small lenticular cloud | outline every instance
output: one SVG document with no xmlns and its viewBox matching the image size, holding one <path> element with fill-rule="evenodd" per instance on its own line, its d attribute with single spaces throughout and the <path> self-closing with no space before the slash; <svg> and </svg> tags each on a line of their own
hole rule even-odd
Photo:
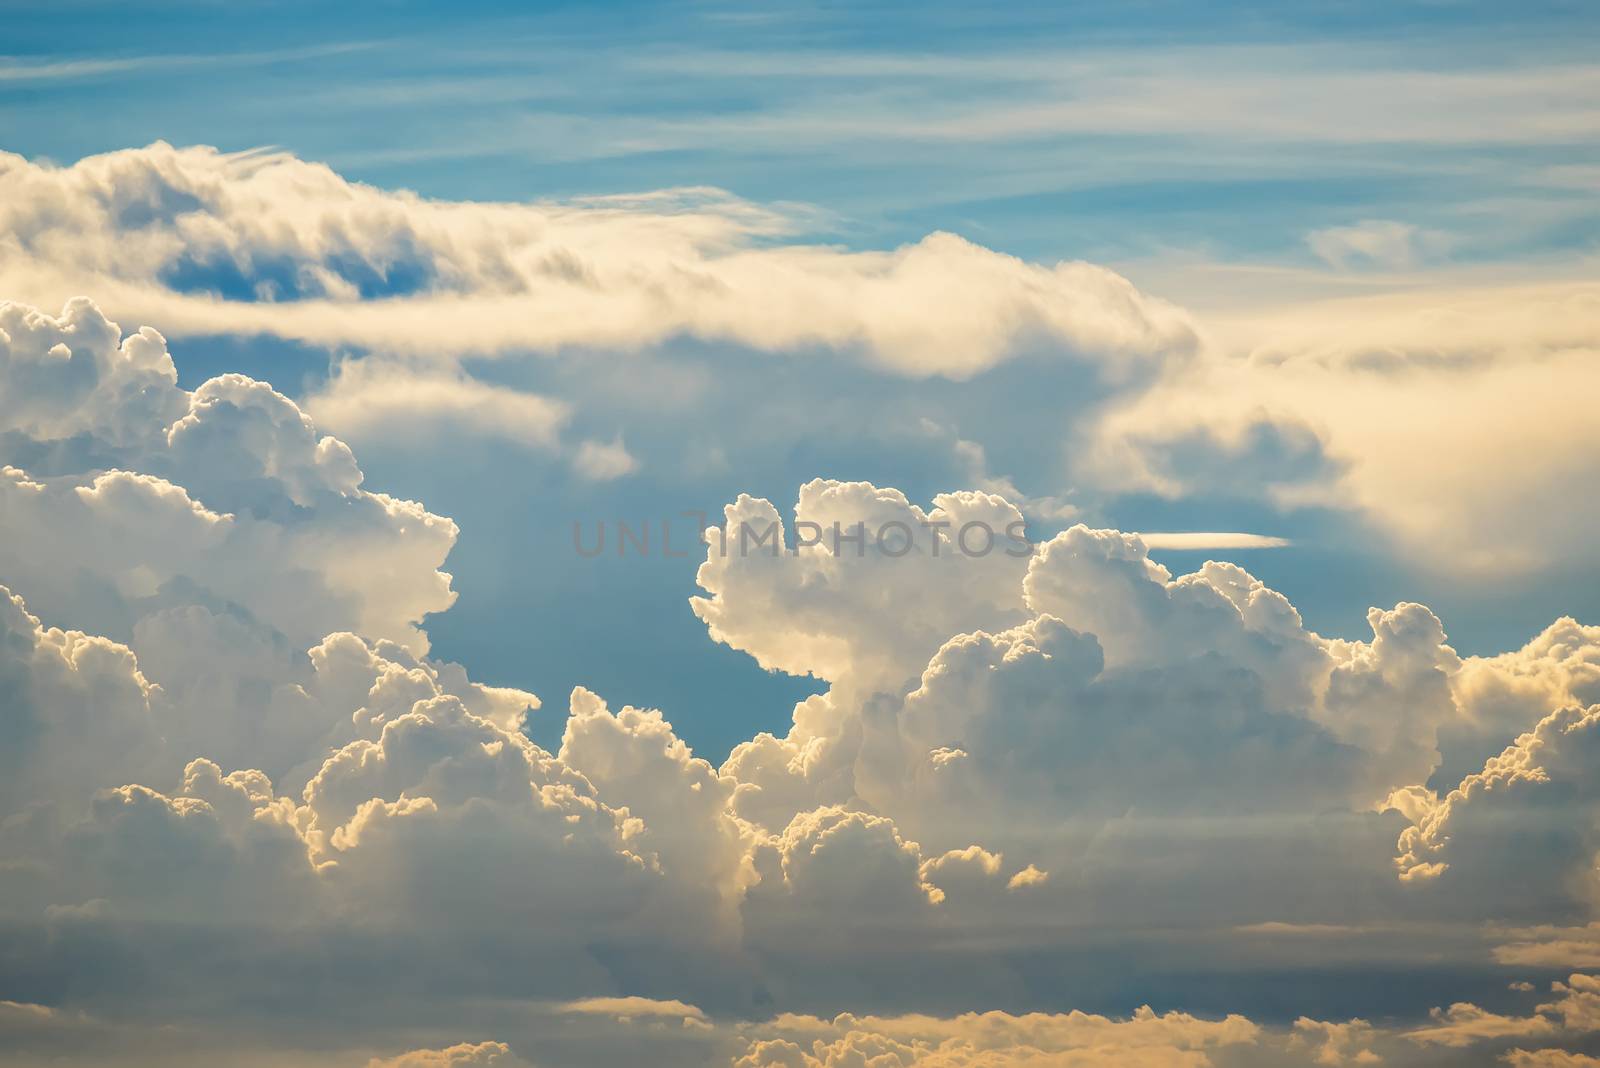
<svg viewBox="0 0 1600 1068">
<path fill-rule="evenodd" d="M 1263 549 L 1287 547 L 1293 543 L 1285 538 L 1242 532 L 1152 532 L 1139 535 L 1149 549 L 1154 550 Z"/>
</svg>

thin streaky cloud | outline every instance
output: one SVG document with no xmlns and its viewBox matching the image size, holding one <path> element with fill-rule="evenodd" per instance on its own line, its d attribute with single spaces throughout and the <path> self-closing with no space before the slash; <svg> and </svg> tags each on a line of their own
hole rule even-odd
<svg viewBox="0 0 1600 1068">
<path fill-rule="evenodd" d="M 1149 549 L 1180 551 L 1214 549 L 1260 549 L 1288 547 L 1293 544 L 1290 539 L 1244 532 L 1154 532 L 1139 534 Z"/>
<path fill-rule="evenodd" d="M 314 59 L 342 55 L 375 48 L 379 42 L 360 41 L 326 44 L 300 48 L 245 52 L 224 52 L 201 54 L 159 54 L 97 59 L 69 59 L 38 63 L 20 62 L 10 58 L 0 59 L 0 82 L 62 81 L 152 70 L 170 71 L 181 68 L 256 65 Z"/>
</svg>

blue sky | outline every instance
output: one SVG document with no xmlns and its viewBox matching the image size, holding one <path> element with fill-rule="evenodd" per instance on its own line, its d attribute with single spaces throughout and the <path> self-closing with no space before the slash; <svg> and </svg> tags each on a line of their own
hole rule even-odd
<svg viewBox="0 0 1600 1068">
<path fill-rule="evenodd" d="M 1569 248 L 1592 239 L 1592 223 L 1528 225 L 1540 211 L 1571 211 L 1581 192 L 1539 180 L 1546 169 L 1595 162 L 1585 127 L 1535 129 L 1536 109 L 1573 107 L 1559 70 L 1586 60 L 1582 5 L 1348 4 L 1284 10 L 1280 5 L 1083 4 L 1016 9 L 999 18 L 930 5 L 764 6 L 758 14 L 720 6 L 469 5 L 446 14 L 425 4 L 353 5 L 334 15 L 318 5 L 145 5 L 138 21 L 95 20 L 95 5 L 47 5 L 8 37 L 4 102 L 11 150 L 63 159 L 158 139 L 239 149 L 278 144 L 357 179 L 459 199 L 586 195 L 712 184 L 755 200 L 813 205 L 817 235 L 856 246 L 884 246 L 945 228 L 1029 258 L 1085 257 L 1112 263 L 1181 250 L 1306 263 L 1305 232 L 1368 218 L 1402 218 L 1423 226 L 1473 219 L 1464 254 L 1472 258 Z M 1455 78 L 1519 82 L 1509 113 L 1489 113 Z M 1109 91 L 1128 104 L 1109 121 L 1072 113 L 1072 104 Z M 1178 107 L 1189 93 L 1229 91 L 1196 129 Z"/>
</svg>

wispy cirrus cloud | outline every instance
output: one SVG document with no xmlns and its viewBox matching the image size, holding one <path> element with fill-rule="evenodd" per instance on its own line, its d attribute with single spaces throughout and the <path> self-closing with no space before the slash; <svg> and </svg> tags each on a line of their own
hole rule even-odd
<svg viewBox="0 0 1600 1068">
<path fill-rule="evenodd" d="M 378 42 L 351 41 L 284 49 L 249 51 L 221 51 L 214 53 L 160 54 L 107 57 L 60 58 L 42 60 L 0 59 L 0 83 L 61 82 L 88 79 L 114 79 L 122 75 L 133 75 L 155 70 L 166 72 L 224 67 L 232 68 L 258 66 L 335 57 L 378 47 Z"/>
</svg>

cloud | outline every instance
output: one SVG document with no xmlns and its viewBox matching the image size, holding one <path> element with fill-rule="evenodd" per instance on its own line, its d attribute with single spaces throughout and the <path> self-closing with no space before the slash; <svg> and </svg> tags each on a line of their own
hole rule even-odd
<svg viewBox="0 0 1600 1068">
<path fill-rule="evenodd" d="M 1003 1012 L 972 1013 L 948 1019 L 925 1016 L 886 1017 L 841 1015 L 831 1020 L 785 1015 L 754 1031 L 748 1050 L 735 1063 L 735 1068 L 836 1068 L 868 1062 L 907 1068 L 977 1068 L 982 1065 L 1070 1065 L 1080 1068 L 1131 1066 L 1135 1068 L 1199 1068 L 1210 1063 L 1208 1053 L 1214 1049 L 1255 1044 L 1260 1029 L 1239 1015 L 1212 1022 L 1179 1013 L 1157 1014 L 1146 1006 L 1124 1020 L 1080 1013 L 1011 1015 Z"/>
<path fill-rule="evenodd" d="M 1376 1037 L 1376 1030 L 1366 1020 L 1354 1019 L 1343 1023 L 1313 1020 L 1302 1016 L 1294 1022 L 1290 1048 L 1303 1045 L 1315 1049 L 1315 1063 L 1320 1065 L 1373 1064 L 1382 1063 L 1382 1059 L 1370 1047 Z"/>
<path fill-rule="evenodd" d="M 72 929 L 68 940 L 94 955 L 118 940 L 156 954 L 175 928 L 217 940 L 217 950 L 197 951 L 189 967 L 195 975 L 223 966 L 238 952 L 257 960 L 275 940 L 356 930 L 357 953 L 397 954 L 449 972 L 464 967 L 483 938 L 507 939 L 522 952 L 576 965 L 597 933 L 640 912 L 668 878 L 696 886 L 700 876 L 686 856 L 670 867 L 632 843 L 648 833 L 644 820 L 600 801 L 590 780 L 512 731 L 474 713 L 508 712 L 506 693 L 477 688 L 388 644 L 389 662 L 353 636 L 334 636 L 311 653 L 317 678 L 299 688 L 312 706 L 329 703 L 321 735 L 287 733 L 313 768 L 297 800 L 259 770 L 226 771 L 210 759 L 192 758 L 173 779 L 169 753 L 191 754 L 208 732 L 189 738 L 181 711 L 141 679 L 133 654 L 109 641 L 43 630 L 10 600 L 11 633 L 2 647 L 25 654 L 19 663 L 0 663 L 0 676 L 27 699 L 6 718 L 6 753 L 17 765 L 0 794 L 0 836 L 9 862 L 0 869 L 8 922 Z M 684 890 L 664 894 L 654 913 L 665 941 L 695 928 L 708 940 L 719 919 Z M 125 1004 L 140 998 L 137 975 L 112 969 L 87 987 L 81 975 L 56 995 Z M 357 967 L 352 975 L 330 978 L 355 1005 L 372 976 Z M 229 982 L 223 1012 L 237 1015 L 249 1000 L 245 985 Z M 11 942 L 36 967 L 48 967 L 57 950 Z M 558 967 L 546 979 L 549 994 L 584 990 Z M 481 996 L 494 988 L 488 974 L 468 987 Z M 284 948 L 298 968 L 305 950 Z M 159 1000 L 170 991 L 160 983 L 147 992 Z M 664 842 L 679 828 L 663 821 Z"/>
<path fill-rule="evenodd" d="M 1286 538 L 1241 532 L 1140 532 L 1139 536 L 1148 548 L 1155 550 L 1176 550 L 1187 551 L 1217 549 L 1254 549 L 1287 547 L 1293 543 Z"/>
<path fill-rule="evenodd" d="M 636 997 L 599 997 L 582 999 L 566 1003 L 559 1008 L 561 1012 L 582 1015 L 594 1015 L 614 1017 L 623 1020 L 658 1017 L 686 1021 L 704 1021 L 705 1015 L 698 1007 L 679 1001 Z"/>
<path fill-rule="evenodd" d="M 0 431 L 41 442 L 70 440 L 85 434 L 113 449 L 147 442 L 152 434 L 183 415 L 187 409 L 176 386 L 177 375 L 163 337 L 148 326 L 122 340 L 119 330 L 86 299 L 69 300 L 59 319 L 21 304 L 0 303 L 0 341 L 6 356 L 0 363 Z"/>
<path fill-rule="evenodd" d="M 1500 937 L 1510 939 L 1494 947 L 1494 960 L 1503 964 L 1542 968 L 1577 968 L 1600 969 L 1600 921 L 1583 926 L 1566 928 L 1554 926 L 1514 929 L 1503 932 Z"/>
<path fill-rule="evenodd" d="M 1555 621 L 1521 648 L 1490 657 L 1467 659 L 1451 685 L 1464 720 L 1440 732 L 1441 765 L 1435 779 L 1448 787 L 1483 768 L 1487 761 L 1500 754 L 1507 744 L 1542 720 L 1551 710 L 1566 705 L 1586 706 L 1600 702 L 1600 627 L 1584 626 L 1568 616 Z"/>
<path fill-rule="evenodd" d="M 859 929 L 873 922 L 913 920 L 942 900 L 942 891 L 925 881 L 920 845 L 904 838 L 891 819 L 833 805 L 798 814 L 780 835 L 759 847 L 752 861 L 762 877 L 745 906 L 753 925 L 786 929 L 790 938 L 816 938 L 810 929 L 819 918 L 842 908 L 851 917 L 845 929 Z"/>
<path fill-rule="evenodd" d="M 448 577 L 437 572 L 456 527 L 416 505 L 365 492 L 352 453 L 266 384 L 231 375 L 189 392 L 176 388 L 162 340 L 146 333 L 119 343 L 119 329 L 85 301 L 57 319 L 8 306 L 0 315 L 20 328 L 0 341 L 0 371 L 47 384 L 68 364 L 74 400 L 48 422 L 12 417 L 3 459 L 52 464 L 47 476 L 6 465 L 0 478 L 6 529 L 0 572 L 19 589 L 0 589 L 0 683 L 6 691 L 0 809 L 7 952 L 20 970 L 55 969 L 68 942 L 94 956 L 118 942 L 159 957 L 176 929 L 207 941 L 177 970 L 210 990 L 195 1012 L 245 1013 L 250 983 L 220 977 L 233 953 L 258 960 L 274 942 L 341 937 L 360 944 L 355 953 L 393 954 L 452 971 L 468 945 L 502 931 L 525 952 L 583 967 L 593 933 L 639 911 L 666 879 L 660 855 L 631 849 L 645 822 L 598 799 L 591 782 L 520 733 L 533 695 L 472 683 L 460 667 L 426 660 L 416 624 L 424 612 L 449 605 Z M 55 993 L 69 1002 L 129 1005 L 144 996 L 134 973 L 111 968 L 93 983 L 70 966 L 75 979 Z M 714 932 L 720 917 L 677 889 L 654 908 L 662 930 Z M 36 603 L 58 619 L 96 620 L 112 637 L 41 624 Z M 556 969 L 548 980 L 551 995 L 596 989 Z M 329 977 L 356 1005 L 369 974 Z M 670 877 L 698 887 L 698 866 L 683 859 Z M 36 933 L 67 927 L 66 943 L 34 942 Z M 156 1002 L 174 994 L 170 982 L 147 989 Z M 80 451 L 54 449 L 62 441 L 85 442 Z"/>
<path fill-rule="evenodd" d="M 0 958 L 10 1005 L 0 1007 L 0 1032 L 48 1047 L 39 1019 L 112 1018 L 155 1057 L 208 1056 L 181 1037 L 300 1033 L 329 1057 L 413 1049 L 395 1064 L 579 1060 L 564 1042 L 657 1043 L 688 1063 L 977 1065 L 1024 1063 L 1198 1068 L 1256 1056 L 1359 1064 L 1396 1046 L 1498 1052 L 1512 1040 L 1583 1037 L 1600 1022 L 1594 979 L 1572 972 L 1529 1017 L 1461 1000 L 1420 1026 L 1403 1012 L 1385 1032 L 1353 1020 L 1268 1029 L 1242 1015 L 1027 1013 L 1083 988 L 1123 989 L 1151 968 L 1150 931 L 1181 995 L 1221 973 L 1284 976 L 1314 931 L 1319 969 L 1401 965 L 1453 983 L 1496 951 L 1518 969 L 1583 946 L 1593 864 L 1592 741 L 1600 636 L 1564 619 L 1519 651 L 1463 659 L 1431 610 L 1410 602 L 1368 613 L 1366 641 L 1316 634 L 1286 597 L 1236 565 L 1212 562 L 1175 576 L 1137 535 L 1079 525 L 1014 556 L 1000 539 L 1023 513 L 1001 496 L 964 490 L 918 507 L 892 487 L 814 480 L 801 488 L 791 525 L 768 500 L 742 495 L 708 540 L 695 609 L 712 636 L 775 670 L 815 675 L 827 688 L 797 705 L 787 731 L 755 734 L 719 767 L 690 750 L 663 713 L 574 690 L 557 753 L 533 743 L 525 726 L 534 695 L 472 682 L 463 668 L 430 659 L 416 623 L 449 603 L 450 520 L 364 489 L 354 453 L 285 396 L 239 375 L 180 390 L 159 334 L 128 337 L 85 301 L 58 318 L 8 307 L 0 371 L 45 399 L 4 411 L 0 623 Z M 1428 783 L 1493 740 L 1499 747 L 1441 798 Z M 862 538 L 836 546 L 808 535 L 861 525 Z M 970 550 L 979 527 L 997 535 L 993 552 Z M 740 551 L 742 522 L 769 539 Z M 965 1013 L 990 998 L 1011 1011 Z"/>
<path fill-rule="evenodd" d="M 490 434 L 540 448 L 588 405 L 626 407 L 620 390 L 585 389 L 569 368 L 568 397 L 482 383 L 458 371 L 463 354 L 519 358 L 536 378 L 549 365 L 582 364 L 592 379 L 614 380 L 618 350 L 733 345 L 744 363 L 772 367 L 745 349 L 827 364 L 869 382 L 887 375 L 973 380 L 1018 359 L 1035 369 L 1087 368 L 1074 390 L 1083 407 L 1050 414 L 1029 457 L 1061 453 L 1067 467 L 1036 488 L 1025 470 L 989 471 L 1000 438 L 976 412 L 940 412 L 971 486 L 1008 497 L 1030 516 L 1052 523 L 1097 513 L 1096 504 L 1127 494 L 1243 497 L 1289 511 L 1311 506 L 1353 513 L 1415 566 L 1498 582 L 1591 558 L 1592 508 L 1572 487 L 1594 479 L 1584 441 L 1596 341 L 1595 286 L 1585 278 L 1491 279 L 1463 270 L 1414 276 L 1379 293 L 1321 270 L 1295 283 L 1319 299 L 1285 299 L 1261 271 L 1231 288 L 1250 297 L 1207 316 L 1205 327 L 1097 266 L 1028 264 L 943 233 L 893 251 L 851 251 L 793 243 L 794 218 L 705 189 L 555 203 L 441 202 L 352 183 L 325 167 L 273 152 L 234 155 L 157 145 L 55 167 L 10 156 L 0 174 L 12 243 L 0 249 L 0 287 L 47 307 L 89 286 L 115 315 L 159 323 L 172 334 L 261 334 L 383 354 L 369 372 L 356 357 L 306 407 L 329 428 L 358 442 L 396 427 Z M 1319 230 L 1315 241 L 1337 259 L 1426 257 L 1433 238 L 1389 220 Z M 572 443 L 578 474 L 596 480 L 626 474 L 622 431 L 636 461 L 649 436 L 607 411 L 602 433 Z M 747 401 L 713 413 L 672 393 L 698 423 L 751 418 Z M 763 404 L 760 427 L 807 417 L 792 405 Z M 716 464 L 726 442 L 695 443 L 693 461 Z M 1213 264 L 1190 275 L 1237 277 Z M 1545 516 L 1534 537 L 1525 516 Z"/>
<path fill-rule="evenodd" d="M 1534 1050 L 1513 1049 L 1506 1054 L 1504 1060 L 1513 1068 L 1593 1068 L 1600 1065 L 1600 1059 L 1582 1054 L 1556 1049 Z"/>
<path fill-rule="evenodd" d="M 96 789 L 109 788 L 147 769 L 159 746 L 159 733 L 151 713 L 152 688 L 127 649 L 102 638 L 44 627 L 10 591 L 0 587 L 0 676 L 7 680 L 7 707 L 0 751 L 0 812 L 18 812 L 32 803 L 52 801 L 81 807 Z"/>
<path fill-rule="evenodd" d="M 319 423 L 355 441 L 413 440 L 419 435 L 492 436 L 532 448 L 546 449 L 555 445 L 570 414 L 567 404 L 536 395 L 492 385 L 438 368 L 416 368 L 367 358 L 342 362 L 327 382 L 305 400 L 306 411 Z"/>
<path fill-rule="evenodd" d="M 393 1058 L 382 1059 L 374 1058 L 368 1062 L 368 1068 L 474 1068 L 480 1066 L 499 1068 L 518 1068 L 528 1063 L 513 1054 L 509 1046 L 499 1042 L 460 1043 L 444 1049 L 410 1051 Z"/>
<path fill-rule="evenodd" d="M 1435 1008 L 1431 1014 L 1432 1024 L 1400 1036 L 1420 1045 L 1434 1045 L 1461 1049 L 1499 1040 L 1534 1036 L 1589 1035 L 1600 1030 L 1600 978 L 1574 973 L 1565 982 L 1557 981 L 1550 985 L 1556 1000 L 1538 1006 L 1534 1015 L 1526 1017 L 1503 1016 L 1468 1003 L 1452 1004 L 1448 1010 Z M 1529 1063 L 1540 1064 L 1539 1056 L 1554 1057 L 1554 1063 L 1561 1063 L 1559 1051 L 1547 1050 L 1532 1055 L 1521 1050 L 1506 1057 L 1515 1064 L 1518 1054 L 1532 1058 Z"/>
<path fill-rule="evenodd" d="M 1005 881 L 1030 868 L 1054 876 L 1033 888 L 1062 910 L 1104 891 L 1100 915 L 1126 915 L 1132 924 L 1177 904 L 1165 893 L 1137 894 L 1131 887 L 1149 884 L 1156 855 L 1165 879 L 1233 881 L 1229 871 L 1253 870 L 1252 890 L 1232 886 L 1225 898 L 1243 911 L 1290 906 L 1304 922 L 1345 922 L 1351 915 L 1329 897 L 1332 886 L 1354 879 L 1378 898 L 1395 895 L 1384 838 L 1404 828 L 1398 813 L 1357 817 L 1336 830 L 1318 819 L 1331 809 L 1360 813 L 1385 806 L 1399 785 L 1424 782 L 1439 760 L 1439 731 L 1467 718 L 1450 687 L 1464 669 L 1433 613 L 1414 603 L 1370 612 L 1371 642 L 1326 639 L 1308 630 L 1288 601 L 1237 566 L 1213 563 L 1180 578 L 1153 561 L 1139 537 L 1077 526 L 1022 559 L 936 555 L 927 536 L 901 557 L 880 550 L 869 537 L 858 555 L 853 545 L 730 551 L 713 535 L 700 579 L 712 596 L 695 605 L 714 635 L 775 668 L 821 675 L 834 685 L 797 706 L 787 735 L 760 735 L 736 748 L 722 770 L 741 784 L 732 801 L 738 815 L 776 835 L 821 806 L 867 806 L 933 859 L 974 847 L 1007 858 Z M 866 485 L 817 482 L 802 488 L 794 522 L 872 529 L 899 516 L 914 529 L 930 517 L 893 492 Z M 780 523 L 770 503 L 744 498 L 728 509 L 725 532 Z M 1291 842 L 1301 835 L 1330 835 L 1327 870 L 1313 877 Z M 1284 879 L 1321 881 L 1296 900 L 1262 892 L 1262 864 Z M 1225 828 L 1252 814 L 1264 821 L 1225 845 Z M 935 859 L 923 871 L 943 890 L 950 879 Z M 984 499 L 954 497 L 941 504 L 946 512 Z"/>
<path fill-rule="evenodd" d="M 0 64 L 0 82 L 25 82 L 47 80 L 73 80 L 111 76 L 127 73 L 136 74 L 153 69 L 165 71 L 188 68 L 238 67 L 242 65 L 264 65 L 290 60 L 341 55 L 371 47 L 368 43 L 349 42 L 312 46 L 303 48 L 195 54 L 171 54 L 137 55 L 113 59 L 81 59 L 40 62 L 8 60 Z"/>
<path fill-rule="evenodd" d="M 1555 1030 L 1554 1022 L 1542 1016 L 1514 1017 L 1499 1015 L 1467 1003 L 1456 1003 L 1445 1009 L 1433 1009 L 1431 1025 L 1406 1033 L 1406 1037 L 1420 1045 L 1437 1045 L 1453 1048 L 1465 1048 L 1496 1039 L 1524 1037 L 1549 1034 Z"/>
<path fill-rule="evenodd" d="M 690 602 L 715 639 L 753 654 L 763 667 L 816 676 L 847 687 L 867 690 L 896 687 L 920 673 L 928 658 L 949 635 L 975 627 L 1008 625 L 1026 618 L 1017 585 L 1027 565 L 1028 547 L 1021 540 L 1023 517 L 1015 506 L 999 496 L 969 492 L 941 495 L 926 512 L 897 491 L 866 484 L 815 480 L 802 487 L 794 512 L 795 536 L 791 538 L 773 505 L 745 495 L 725 509 L 721 533 L 715 533 L 696 580 L 709 595 Z M 957 543 L 965 530 L 970 550 Z"/>
<path fill-rule="evenodd" d="M 627 449 L 620 435 L 609 442 L 585 441 L 580 445 L 574 460 L 574 466 L 580 475 L 593 481 L 608 481 L 628 475 L 638 469 L 638 461 Z"/>
<path fill-rule="evenodd" d="M 692 752 L 659 711 L 625 706 L 615 714 L 593 693 L 580 688 L 572 693 L 558 760 L 599 790 L 609 803 L 642 823 L 631 828 L 630 848 L 647 855 L 691 903 L 687 908 L 708 920 L 701 936 L 708 940 L 720 939 L 727 925 L 736 925 L 739 899 L 752 880 L 748 865 L 751 834 L 734 816 L 728 805 L 738 784 Z"/>
<path fill-rule="evenodd" d="M 451 203 L 349 183 L 329 169 L 282 153 L 222 154 L 213 149 L 157 145 L 84 159 L 67 168 L 0 156 L 0 225 L 12 238 L 0 248 L 0 287 L 33 303 L 56 303 L 90 285 L 117 314 L 161 321 L 173 332 L 267 334 L 328 346 L 355 345 L 394 354 L 429 355 L 651 346 L 684 335 L 779 352 L 830 349 L 859 354 L 872 366 L 903 376 L 965 378 L 1018 355 L 1043 350 L 1090 363 L 1116 379 L 1193 352 L 1197 335 L 1186 317 L 1108 270 L 1081 262 L 1039 267 L 940 232 L 888 253 L 775 243 L 788 227 L 785 219 L 712 189 L 563 203 Z"/>
<path fill-rule="evenodd" d="M 0 499 L 7 511 L 8 536 L 0 546 L 0 573 L 45 619 L 95 619 L 97 627 L 126 641 L 135 620 L 153 610 L 183 604 L 232 607 L 304 649 L 332 631 L 350 630 L 426 648 L 418 622 L 453 603 L 448 576 L 437 570 L 456 539 L 455 525 L 416 504 L 361 490 L 362 475 L 345 443 L 322 434 L 295 404 L 263 383 L 232 374 L 212 379 L 191 393 L 178 388 L 163 338 L 148 330 L 119 343 L 120 329 L 88 301 L 73 301 L 59 319 L 12 304 L 0 308 L 0 375 L 31 381 L 27 393 L 62 391 L 59 417 L 13 416 L 0 449 L 0 461 L 44 468 L 39 476 L 0 466 Z M 42 558 L 55 562 L 49 569 L 28 565 Z"/>
<path fill-rule="evenodd" d="M 55 1012 L 46 1006 L 10 1001 L 2 1001 L 0 1005 L 0 1011 L 19 1019 L 44 1022 L 53 1018 Z"/>
<path fill-rule="evenodd" d="M 473 716 L 458 699 L 446 696 L 417 702 L 410 710 L 332 754 L 306 786 L 301 816 L 312 863 L 330 864 L 328 879 L 371 921 L 408 925 L 419 915 L 454 916 L 440 930 L 488 932 L 521 923 L 528 939 L 560 945 L 587 928 L 636 910 L 650 880 L 643 861 L 628 846 L 633 826 L 597 799 L 591 785 L 524 739 Z M 563 928 L 538 924 L 539 915 L 562 915 Z M 452 878 L 452 870 L 473 870 L 471 880 Z"/>
<path fill-rule="evenodd" d="M 1016 890 L 1045 885 L 1049 878 L 1049 873 L 1030 864 L 1009 878 L 1007 885 L 1007 890 Z"/>
<path fill-rule="evenodd" d="M 1594 859 L 1600 848 L 1595 825 L 1595 770 L 1600 759 L 1600 706 L 1558 708 L 1443 797 L 1429 803 L 1399 839 L 1397 864 L 1403 879 L 1488 893 L 1497 888 L 1492 875 L 1510 864 L 1532 881 L 1516 892 L 1506 887 L 1493 901 L 1501 915 L 1578 908 L 1594 899 Z"/>
<path fill-rule="evenodd" d="M 842 88 L 814 97 L 825 106 L 737 116 L 698 116 L 694 125 L 653 122 L 650 127 L 665 148 L 713 134 L 833 143 L 842 140 L 992 144 L 1075 134 L 1234 137 L 1246 143 L 1402 143 L 1457 144 L 1562 142 L 1596 127 L 1600 120 L 1582 93 L 1598 76 L 1587 64 L 1424 69 L 1371 48 L 1354 64 L 1347 48 L 1299 39 L 1289 42 L 1224 43 L 1215 45 L 1060 52 L 1022 48 L 996 53 L 925 54 L 816 50 L 665 53 L 647 58 L 645 69 L 748 78 L 793 78 L 802 74 Z M 862 84 L 892 84 L 901 91 L 886 99 L 873 93 L 863 105 Z M 1550 94 L 1578 94 L 1554 112 L 1546 105 Z"/>
<path fill-rule="evenodd" d="M 1369 612 L 1370 642 L 1326 639 L 1308 630 L 1287 600 L 1234 565 L 1212 563 L 1179 578 L 1151 560 L 1142 538 L 1080 527 L 1061 533 L 1008 572 L 984 560 L 935 558 L 931 541 L 901 557 L 882 552 L 868 539 L 860 551 L 811 546 L 723 552 L 714 535 L 700 577 L 714 597 L 696 605 L 716 635 L 773 667 L 821 674 L 833 688 L 798 705 L 788 736 L 762 735 L 736 748 L 723 770 L 744 784 L 733 802 L 739 815 L 776 833 L 816 806 L 868 805 L 933 856 L 976 847 L 1043 870 L 1072 872 L 1070 883 L 1050 881 L 1051 898 L 1064 908 L 1086 884 L 1106 886 L 1105 910 L 1126 909 L 1131 923 L 1173 904 L 1164 894 L 1130 897 L 1129 884 L 1157 847 L 1172 878 L 1227 880 L 1226 871 L 1248 866 L 1259 878 L 1267 841 L 1331 833 L 1318 813 L 1390 809 L 1382 818 L 1345 825 L 1336 865 L 1292 905 L 1304 923 L 1340 927 L 1355 916 L 1323 895 L 1351 878 L 1388 902 L 1368 917 L 1408 908 L 1383 887 L 1381 839 L 1404 830 L 1401 816 L 1432 827 L 1434 796 L 1420 784 L 1492 736 L 1504 742 L 1534 724 L 1547 708 L 1592 688 L 1595 641 L 1581 626 L 1559 622 L 1520 652 L 1464 661 L 1448 644 L 1441 621 L 1420 604 Z M 871 528 L 890 517 L 927 518 L 898 495 L 865 485 L 814 483 L 803 489 L 795 520 Z M 1452 888 L 1451 914 L 1483 915 L 1509 906 L 1492 897 L 1496 869 L 1523 847 L 1497 836 L 1482 846 L 1485 866 Z M 1196 848 L 1191 822 L 1214 812 L 1219 826 L 1253 811 L 1273 820 L 1227 847 Z M 780 516 L 767 502 L 745 499 L 728 508 L 726 531 L 779 524 Z M 957 632 L 929 655 L 917 681 L 908 677 L 919 654 L 918 626 Z M 1228 901 L 1260 910 L 1290 904 L 1257 891 L 1230 890 Z M 1530 914 L 1578 896 L 1545 895 L 1517 905 Z M 986 602 L 953 594 L 982 573 Z M 1581 837 L 1564 859 L 1575 877 L 1584 871 Z M 985 611 L 1025 622 L 989 629 L 977 622 Z M 895 616 L 902 582 L 922 608 Z M 1016 582 L 1022 597 L 1001 598 L 995 583 Z M 1527 826 L 1567 826 L 1534 811 Z M 874 662 L 831 655 L 831 648 L 882 658 Z M 1442 824 L 1424 835 L 1454 849 Z M 934 863 L 926 877 L 943 889 L 948 880 Z M 1570 825 L 1575 834 L 1588 818 L 1578 809 Z"/>
<path fill-rule="evenodd" d="M 1267 299 L 1207 315 L 1207 332 L 1218 343 L 1202 359 L 1170 370 L 1154 388 L 1097 414 L 1081 429 L 1075 467 L 1081 489 L 1112 493 L 1149 492 L 1174 499 L 1221 492 L 1285 508 L 1328 507 L 1361 515 L 1415 567 L 1507 584 L 1531 573 L 1593 563 L 1593 498 L 1573 491 L 1596 478 L 1593 450 L 1583 447 L 1590 415 L 1582 400 L 1597 388 L 1594 354 L 1600 347 L 1600 292 L 1591 282 L 1559 279 L 1496 284 L 1447 277 L 1423 279 L 1394 293 Z"/>
<path fill-rule="evenodd" d="M 1389 220 L 1366 220 L 1351 226 L 1331 227 L 1310 232 L 1306 239 L 1312 251 L 1329 265 L 1341 270 L 1355 267 L 1403 270 L 1416 266 L 1419 260 L 1448 244 L 1444 235 L 1424 230 L 1412 224 Z"/>
</svg>

